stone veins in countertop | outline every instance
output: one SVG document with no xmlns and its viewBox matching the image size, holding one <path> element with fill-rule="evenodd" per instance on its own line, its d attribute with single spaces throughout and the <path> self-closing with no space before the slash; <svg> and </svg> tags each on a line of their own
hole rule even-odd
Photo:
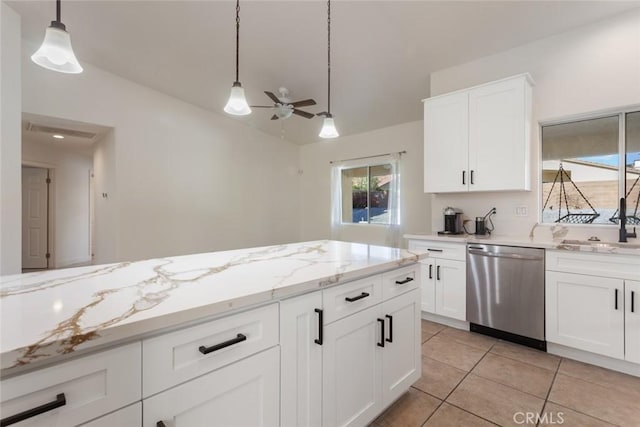
<svg viewBox="0 0 640 427">
<path fill-rule="evenodd" d="M 112 342 L 130 339 L 183 323 L 221 314 L 239 308 L 267 302 L 319 289 L 356 278 L 377 273 L 415 262 L 428 255 L 424 253 L 371 245 L 332 241 L 314 241 L 238 250 L 217 252 L 131 262 L 57 270 L 0 277 L 0 353 L 2 373 L 8 373 L 11 369 Z"/>
</svg>

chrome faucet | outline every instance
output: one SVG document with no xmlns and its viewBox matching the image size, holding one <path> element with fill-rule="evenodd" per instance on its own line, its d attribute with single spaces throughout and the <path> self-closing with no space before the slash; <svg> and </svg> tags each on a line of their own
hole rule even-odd
<svg viewBox="0 0 640 427">
<path fill-rule="evenodd" d="M 625 198 L 621 198 L 620 200 L 619 215 L 620 219 L 619 242 L 627 242 L 627 237 L 636 238 L 637 236 L 635 228 L 633 228 L 633 232 L 628 232 L 626 229 L 626 203 Z"/>
</svg>

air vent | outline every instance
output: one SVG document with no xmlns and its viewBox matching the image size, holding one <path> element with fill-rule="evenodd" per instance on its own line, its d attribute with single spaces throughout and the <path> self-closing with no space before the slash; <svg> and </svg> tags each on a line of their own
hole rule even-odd
<svg viewBox="0 0 640 427">
<path fill-rule="evenodd" d="M 96 133 L 67 129 L 53 127 L 40 125 L 30 122 L 27 125 L 26 130 L 34 132 L 38 132 L 52 134 L 58 134 L 66 136 L 73 137 L 88 139 L 93 139 L 96 135 Z"/>
</svg>

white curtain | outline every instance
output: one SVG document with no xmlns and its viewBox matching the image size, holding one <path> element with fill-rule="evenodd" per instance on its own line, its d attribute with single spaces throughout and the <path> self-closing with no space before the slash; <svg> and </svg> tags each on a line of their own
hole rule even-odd
<svg viewBox="0 0 640 427">
<path fill-rule="evenodd" d="M 345 240 L 346 234 L 345 229 L 350 226 L 369 227 L 386 227 L 384 242 L 379 243 L 394 247 L 400 247 L 402 240 L 402 236 L 401 185 L 401 153 L 395 153 L 388 155 L 378 156 L 374 158 L 336 162 L 332 164 L 331 177 L 331 237 L 335 240 Z M 378 165 L 391 165 L 390 173 L 392 178 L 389 184 L 388 206 L 387 211 L 389 215 L 390 224 L 386 225 L 378 224 L 371 224 L 367 225 L 343 223 L 342 218 L 342 170 L 347 169 Z"/>
</svg>

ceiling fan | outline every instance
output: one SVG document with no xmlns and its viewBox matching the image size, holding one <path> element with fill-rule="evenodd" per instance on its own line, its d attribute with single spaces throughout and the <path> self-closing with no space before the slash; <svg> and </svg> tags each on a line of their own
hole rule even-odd
<svg viewBox="0 0 640 427">
<path fill-rule="evenodd" d="M 274 114 L 270 120 L 286 119 L 290 117 L 294 114 L 310 119 L 316 116 L 313 114 L 297 109 L 300 107 L 316 105 L 315 100 L 309 99 L 293 102 L 288 98 L 289 92 L 287 88 L 281 87 L 277 90 L 281 96 L 277 97 L 274 93 L 267 91 L 263 92 L 275 103 L 271 106 L 251 106 L 251 108 L 270 108 L 274 109 Z"/>
</svg>

